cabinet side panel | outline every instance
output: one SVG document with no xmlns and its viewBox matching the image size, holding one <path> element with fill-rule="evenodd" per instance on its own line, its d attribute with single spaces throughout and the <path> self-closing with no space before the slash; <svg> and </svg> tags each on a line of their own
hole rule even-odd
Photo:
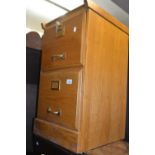
<svg viewBox="0 0 155 155">
<path fill-rule="evenodd" d="M 126 106 L 127 82 L 128 49 L 128 35 L 91 10 L 89 10 L 88 15 L 87 43 L 86 60 L 85 72 L 84 91 L 84 99 L 82 115 L 82 125 L 85 127 L 81 130 L 82 134 L 87 133 L 83 140 L 82 140 L 85 145 L 83 148 L 88 150 L 117 140 L 123 139 L 125 134 L 125 128 Z"/>
</svg>

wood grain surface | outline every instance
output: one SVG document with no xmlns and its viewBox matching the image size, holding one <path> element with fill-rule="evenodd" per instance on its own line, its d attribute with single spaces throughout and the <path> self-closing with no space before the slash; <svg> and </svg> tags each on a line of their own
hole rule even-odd
<svg viewBox="0 0 155 155">
<path fill-rule="evenodd" d="M 86 60 L 85 72 L 84 81 L 84 91 L 82 113 L 81 133 L 80 142 L 81 146 L 81 150 L 87 150 L 98 147 L 105 144 L 119 140 L 124 138 L 125 132 L 126 105 L 127 83 L 127 75 L 128 53 L 128 35 L 91 10 L 89 10 L 88 15 L 87 43 Z"/>
<path fill-rule="evenodd" d="M 104 10 L 99 6 L 92 0 L 86 0 L 87 2 L 88 7 L 101 16 L 108 21 L 114 25 L 118 28 L 125 32 L 125 33 L 129 34 L 129 31 L 127 26 L 122 23 L 117 19 L 113 16 L 109 14 L 109 13 Z"/>
<path fill-rule="evenodd" d="M 55 143 L 62 146 L 63 147 L 70 150 L 74 152 L 77 152 L 77 142 L 78 132 L 76 132 L 72 130 L 67 129 L 55 124 L 39 119 L 35 119 L 34 124 L 34 130 L 35 134 Z"/>
<path fill-rule="evenodd" d="M 87 154 L 88 155 L 129 155 L 129 145 L 128 143 L 123 141 L 118 141 L 120 142 L 117 142 L 104 146 L 97 148 L 93 150 L 88 151 Z"/>
<path fill-rule="evenodd" d="M 40 80 L 40 84 L 38 111 L 38 118 L 61 125 L 65 127 L 78 130 L 79 119 L 78 108 L 77 108 L 79 103 L 78 98 L 80 94 L 81 78 L 81 71 L 80 67 L 75 69 L 69 69 L 61 70 L 50 72 L 41 72 Z M 52 90 L 51 85 L 52 85 L 52 81 L 59 81 L 60 85 L 60 89 L 58 90 Z M 52 114 L 52 113 L 48 113 L 47 110 L 48 107 L 50 107 L 52 111 L 52 112 L 56 111 L 61 110 L 61 114 L 60 116 Z M 72 84 L 67 84 L 67 80 L 72 80 Z"/>
<path fill-rule="evenodd" d="M 83 20 L 85 16 L 85 12 L 84 12 L 80 10 L 80 13 L 79 11 L 75 12 L 75 14 L 68 15 L 68 18 L 58 19 L 57 22 L 61 22 L 65 30 L 64 35 L 59 37 L 56 36 L 56 21 L 51 23 L 49 27 L 46 29 L 45 30 L 42 43 L 42 51 L 43 49 L 42 56 L 42 70 L 45 71 L 51 70 L 53 69 L 69 67 L 78 66 L 82 65 L 81 56 L 81 48 L 83 31 L 83 24 L 84 24 Z M 65 56 L 64 60 L 58 60 L 52 61 L 52 59 L 51 58 L 56 55 L 61 55 L 59 54 L 64 54 Z"/>
<path fill-rule="evenodd" d="M 51 22 L 45 25 L 45 33 L 43 39 L 43 51 L 41 77 L 39 95 L 38 118 L 43 121 L 36 121 L 35 129 L 34 132 L 68 149 L 77 153 L 85 152 L 104 145 L 123 139 L 125 135 L 126 104 L 127 86 L 128 47 L 128 28 L 124 27 L 121 23 L 108 14 L 107 14 L 90 1 L 88 1 L 88 5 L 70 12 L 66 15 Z M 66 31 L 64 36 L 57 38 L 55 32 L 55 23 L 58 19 L 66 24 Z M 51 90 L 51 80 L 61 80 L 60 92 Z M 60 54 L 66 51 L 68 56 L 63 60 L 51 61 L 51 55 Z M 52 110 L 62 109 L 62 116 L 55 116 L 47 114 L 47 107 L 50 106 Z M 70 87 L 65 84 L 65 79 L 73 79 L 73 83 Z M 72 33 L 74 26 L 77 26 L 77 33 Z M 69 133 L 65 131 L 71 131 L 76 132 L 76 136 Z"/>
</svg>

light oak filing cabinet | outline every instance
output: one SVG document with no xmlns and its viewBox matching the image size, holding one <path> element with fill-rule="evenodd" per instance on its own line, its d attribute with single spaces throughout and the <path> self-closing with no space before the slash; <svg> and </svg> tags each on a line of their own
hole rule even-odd
<svg viewBox="0 0 155 155">
<path fill-rule="evenodd" d="M 93 1 L 88 0 L 86 4 L 51 22 L 44 25 L 44 32 L 42 46 L 42 63 L 40 77 L 40 82 L 38 108 L 37 116 L 34 122 L 34 133 L 67 149 L 77 153 L 85 152 L 89 150 L 124 138 L 125 132 L 126 105 L 127 85 L 128 48 L 128 28 L 96 5 Z"/>
</svg>

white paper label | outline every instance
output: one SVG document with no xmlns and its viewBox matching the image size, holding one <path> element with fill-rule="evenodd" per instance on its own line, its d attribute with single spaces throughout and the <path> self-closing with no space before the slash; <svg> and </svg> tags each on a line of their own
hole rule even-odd
<svg viewBox="0 0 155 155">
<path fill-rule="evenodd" d="M 66 82 L 67 85 L 71 85 L 72 83 L 72 79 L 67 79 Z"/>
</svg>

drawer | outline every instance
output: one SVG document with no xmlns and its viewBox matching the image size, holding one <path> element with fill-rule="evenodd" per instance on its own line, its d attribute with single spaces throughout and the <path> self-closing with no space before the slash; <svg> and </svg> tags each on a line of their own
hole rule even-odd
<svg viewBox="0 0 155 155">
<path fill-rule="evenodd" d="M 42 70 L 46 71 L 49 70 L 60 68 L 65 68 L 65 67 L 82 65 L 81 56 L 81 51 L 83 28 L 83 23 L 84 13 L 80 13 L 80 14 L 64 18 L 59 19 L 51 23 L 50 27 L 45 28 L 44 35 L 42 41 Z"/>
<path fill-rule="evenodd" d="M 34 134 L 39 136 L 50 141 L 63 147 L 71 151 L 76 152 L 77 152 L 78 133 L 78 132 L 67 129 L 49 122 L 39 119 L 35 119 L 34 122 L 34 128 L 33 130 Z"/>
<path fill-rule="evenodd" d="M 39 99 L 38 108 L 38 112 L 37 117 L 50 122 L 53 122 L 62 126 L 72 129 L 78 130 L 79 119 L 79 115 L 80 97 L 81 77 L 81 73 L 80 69 L 76 68 L 77 69 L 70 69 L 55 71 L 43 73 L 42 71 L 40 78 Z"/>
</svg>

